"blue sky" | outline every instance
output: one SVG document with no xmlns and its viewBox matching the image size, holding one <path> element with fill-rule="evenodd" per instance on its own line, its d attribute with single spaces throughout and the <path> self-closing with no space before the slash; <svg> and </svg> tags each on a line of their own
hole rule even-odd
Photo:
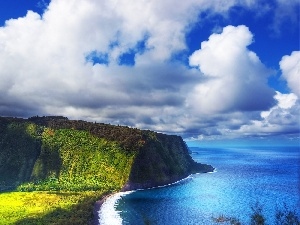
<svg viewBox="0 0 300 225">
<path fill-rule="evenodd" d="M 62 115 L 74 119 L 79 119 L 125 125 L 183 136 L 190 145 L 200 144 L 210 145 L 224 143 L 299 144 L 300 116 L 299 99 L 300 95 L 299 8 L 299 0 L 233 0 L 229 1 L 189 0 L 182 2 L 152 0 L 146 1 L 42 0 L 33 0 L 23 1 L 0 1 L 0 115 L 7 116 L 29 117 L 35 115 Z"/>
</svg>

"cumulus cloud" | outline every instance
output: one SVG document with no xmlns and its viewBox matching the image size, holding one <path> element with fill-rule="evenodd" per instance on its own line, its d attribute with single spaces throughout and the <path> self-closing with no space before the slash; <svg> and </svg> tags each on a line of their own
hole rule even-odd
<svg viewBox="0 0 300 225">
<path fill-rule="evenodd" d="M 267 78 L 271 73 L 261 62 L 256 54 L 246 47 L 252 43 L 252 34 L 247 27 L 242 25 L 236 27 L 232 26 L 228 26 L 223 29 L 222 33 L 218 34 L 212 34 L 207 41 L 201 43 L 201 48 L 193 53 L 189 60 L 191 66 L 199 67 L 199 69 L 207 79 L 207 81 L 199 84 L 195 87 L 193 92 L 188 100 L 188 104 L 199 112 L 203 112 L 207 114 L 225 112 L 234 110 L 249 111 L 261 110 L 269 108 L 273 103 L 273 99 L 274 91 L 267 86 Z"/>
<path fill-rule="evenodd" d="M 71 110 L 73 116 L 77 110 L 80 117 L 91 111 L 97 110 L 98 115 L 102 114 L 105 107 L 119 106 L 123 109 L 128 106 L 148 105 L 148 107 L 178 105 L 183 101 L 182 91 L 189 87 L 190 81 L 196 79 L 189 75 L 194 73 L 176 64 L 171 66 L 167 62 L 173 54 L 186 48 L 185 39 L 185 33 L 198 19 L 198 11 L 210 9 L 214 12 L 222 12 L 232 6 L 235 2 L 230 2 L 222 4 L 192 0 L 182 3 L 177 2 L 177 7 L 173 7 L 173 1 L 130 1 L 52 0 L 42 16 L 29 10 L 25 17 L 7 20 L 5 26 L 0 28 L 0 76 L 1 114 L 6 115 L 29 116 L 33 114 L 60 114 Z M 134 67 L 120 66 L 120 59 L 124 54 L 133 52 Z M 101 65 L 101 57 L 105 58 L 105 63 Z M 139 45 L 143 45 L 142 51 Z"/>
<path fill-rule="evenodd" d="M 259 144 L 257 137 L 261 141 L 272 141 L 274 145 L 277 141 L 280 145 L 283 139 L 286 141 L 299 141 L 300 125 L 299 116 L 300 118 L 300 105 L 297 96 L 293 94 L 283 94 L 277 91 L 274 97 L 278 104 L 268 110 L 260 112 L 244 113 L 239 112 L 226 114 L 210 117 L 211 123 L 207 126 L 201 126 L 198 119 L 198 127 L 194 126 L 195 129 L 188 135 L 186 135 L 186 141 L 199 142 L 211 141 L 215 142 L 233 139 L 242 141 L 249 139 L 255 140 Z M 199 129 L 200 126 L 204 129 Z"/>
<path fill-rule="evenodd" d="M 285 94 L 277 91 L 274 97 L 276 101 L 276 105 L 271 108 L 260 113 L 260 118 L 251 120 L 251 123 L 242 125 L 237 131 L 237 135 L 260 135 L 264 136 L 278 134 L 276 135 L 289 134 L 294 138 L 299 138 L 300 128 L 300 112 L 299 89 L 299 84 L 300 80 L 299 69 L 300 51 L 295 51 L 290 55 L 284 56 L 280 62 L 280 67 L 282 71 L 282 77 L 287 80 L 288 85 L 293 92 Z"/>
<path fill-rule="evenodd" d="M 239 129 L 238 133 L 246 135 L 246 134 L 250 135 L 257 134 L 255 135 L 286 134 L 299 134 L 300 130 L 300 123 L 299 119 L 300 115 L 300 105 L 298 99 L 296 95 L 292 93 L 288 94 L 283 94 L 277 91 L 274 98 L 277 100 L 277 105 L 271 108 L 270 110 L 261 112 L 261 120 L 253 120 L 250 125 L 244 125 Z"/>
<path fill-rule="evenodd" d="M 30 10 L 25 17 L 7 20 L 4 26 L 0 28 L 0 114 L 8 116 L 63 115 L 71 118 L 127 125 L 167 132 L 174 132 L 178 134 L 213 136 L 221 135 L 229 131 L 238 131 L 241 126 L 260 119 L 260 110 L 268 111 L 273 105 L 275 92 L 266 85 L 270 72 L 262 63 L 256 54 L 247 48 L 252 42 L 253 34 L 244 26 L 226 26 L 221 33 L 212 34 L 190 58 L 190 65 L 197 68 L 190 68 L 182 63 L 171 60 L 174 55 L 187 49 L 186 42 L 186 33 L 199 22 L 200 12 L 225 15 L 232 6 L 244 4 L 250 7 L 256 1 L 220 0 L 213 1 L 193 0 L 178 2 L 167 0 L 136 1 L 52 0 L 42 16 Z M 282 59 L 282 68 L 284 75 L 291 78 L 288 60 Z M 122 63 L 123 55 L 132 55 L 131 64 Z"/>
<path fill-rule="evenodd" d="M 210 121 L 210 123 L 205 125 L 200 123 L 200 119 L 192 122 L 194 123 L 194 130 L 190 130 L 192 134 L 188 136 L 188 141 L 202 141 L 207 140 L 216 141 L 225 137 L 233 139 L 247 137 L 245 138 L 259 137 L 264 139 L 273 136 L 280 136 L 292 140 L 292 139 L 299 140 L 300 126 L 300 105 L 299 96 L 296 94 L 299 90 L 299 73 L 298 69 L 299 59 L 299 52 L 297 51 L 283 57 L 280 64 L 283 79 L 286 79 L 288 84 L 293 92 L 294 93 L 281 93 L 277 90 L 273 96 L 275 104 L 269 109 L 261 111 L 226 113 L 210 115 L 206 115 L 210 118 L 206 122 Z M 197 125 L 204 128 L 203 130 L 197 129 Z"/>
<path fill-rule="evenodd" d="M 286 78 L 287 83 L 289 87 L 295 95 L 296 94 L 300 99 L 300 51 L 293 51 L 291 55 L 288 56 L 284 56 L 280 62 L 280 67 L 282 71 L 282 75 L 285 80 Z"/>
</svg>

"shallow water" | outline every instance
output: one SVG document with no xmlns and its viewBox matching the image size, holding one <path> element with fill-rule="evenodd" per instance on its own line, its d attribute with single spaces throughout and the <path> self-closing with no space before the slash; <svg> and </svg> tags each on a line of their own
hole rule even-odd
<svg viewBox="0 0 300 225">
<path fill-rule="evenodd" d="M 259 148 L 230 148 L 222 149 L 218 148 L 212 149 L 190 148 L 193 152 L 192 156 L 195 161 L 210 164 L 216 167 L 217 172 L 204 174 L 195 174 L 180 182 L 170 186 L 159 188 L 132 192 L 123 196 L 121 195 L 117 196 L 108 203 L 111 208 L 102 211 L 102 221 L 107 221 L 115 216 L 114 224 L 131 224 L 129 225 L 152 224 L 162 225 L 167 224 L 177 225 L 194 224 L 214 224 L 212 217 L 217 217 L 221 215 L 238 218 L 244 224 L 249 224 L 250 216 L 252 212 L 251 207 L 258 202 L 262 205 L 264 214 L 268 224 L 274 224 L 274 216 L 276 209 L 282 208 L 284 203 L 291 209 L 296 210 L 299 214 L 300 204 L 299 190 L 300 158 L 299 148 L 285 147 Z M 114 216 L 110 215 L 113 211 Z"/>
</svg>

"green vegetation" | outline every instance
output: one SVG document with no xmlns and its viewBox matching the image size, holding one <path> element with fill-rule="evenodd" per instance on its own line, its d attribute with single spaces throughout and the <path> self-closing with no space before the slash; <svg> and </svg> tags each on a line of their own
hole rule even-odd
<svg viewBox="0 0 300 225">
<path fill-rule="evenodd" d="M 84 225 L 89 224 L 93 215 L 93 209 L 94 203 L 106 192 L 100 191 L 95 192 L 23 192 L 13 192 L 0 194 L 0 225 L 8 225 L 12 224 L 23 225 L 39 225 L 37 224 L 44 225 L 45 224 L 50 225 L 54 224 L 59 225 L 77 225 L 81 224 Z"/>
<path fill-rule="evenodd" d="M 127 152 L 123 151 L 117 143 L 108 141 L 94 137 L 85 131 L 71 130 L 67 129 L 53 130 L 45 127 L 42 137 L 42 145 L 41 152 L 34 166 L 31 177 L 32 182 L 18 186 L 18 190 L 22 191 L 43 190 L 62 190 L 75 191 L 98 190 L 101 188 L 113 190 L 118 190 L 123 187 L 128 178 L 134 158 L 134 153 Z"/>
<path fill-rule="evenodd" d="M 81 191 L 105 189 L 118 190 L 123 187 L 128 179 L 135 154 L 135 152 L 124 151 L 116 141 L 108 141 L 103 138 L 98 138 L 83 130 L 65 129 L 53 129 L 37 125 L 30 122 L 17 122 L 13 121 L 5 127 L 1 125 L 0 160 L 1 164 L 0 171 L 1 175 L 0 182 L 2 190 L 18 186 L 17 191 L 56 191 L 60 190 L 69 191 Z"/>
<path fill-rule="evenodd" d="M 26 122 L 22 123 L 15 121 L 11 122 L 6 120 L 0 120 L 0 166 L 0 190 L 11 189 L 21 183 L 25 182 L 30 179 L 32 169 L 34 165 L 35 161 L 39 154 L 40 148 L 40 138 L 35 135 L 38 130 L 35 125 Z"/>
<path fill-rule="evenodd" d="M 156 134 L 154 137 L 149 134 L 149 138 L 151 141 L 146 141 L 144 145 L 139 152 L 136 158 L 130 178 L 131 181 L 137 183 L 152 183 L 152 186 L 170 183 L 170 180 L 175 181 L 184 177 L 190 174 L 196 164 L 192 159 L 186 149 L 185 143 L 177 136 L 173 136 L 161 134 Z"/>
<path fill-rule="evenodd" d="M 128 127 L 68 120 L 66 117 L 34 117 L 27 119 L 10 118 L 0 117 L 0 224 L 89 224 L 92 218 L 93 204 L 105 194 L 123 189 L 128 190 L 143 187 L 150 187 L 169 183 L 181 179 L 194 172 L 204 172 L 214 170 L 211 166 L 195 163 L 189 154 L 186 146 L 181 137 L 165 135 L 150 131 L 145 131 Z"/>
<path fill-rule="evenodd" d="M 53 129 L 27 120 L 7 118 L 0 118 L 0 191 L 15 190 L 20 192 L 9 192 L 0 194 L 0 224 L 88 224 L 92 218 L 94 203 L 107 193 L 121 189 L 127 181 L 129 176 L 136 151 L 125 151 L 118 142 L 98 137 L 85 130 L 81 130 L 62 128 Z"/>
</svg>

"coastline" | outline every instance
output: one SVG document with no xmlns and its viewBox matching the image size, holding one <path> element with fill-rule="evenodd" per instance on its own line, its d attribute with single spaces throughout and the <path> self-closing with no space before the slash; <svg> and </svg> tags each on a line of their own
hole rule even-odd
<svg viewBox="0 0 300 225">
<path fill-rule="evenodd" d="M 126 189 L 130 187 L 132 188 L 132 186 L 127 184 L 127 187 L 125 187 L 126 185 L 118 192 L 116 192 L 104 195 L 101 199 L 96 202 L 95 201 L 93 212 L 94 218 L 93 216 L 92 224 L 90 225 L 101 225 L 100 219 L 100 212 L 103 205 L 106 201 L 108 199 L 116 195 L 120 195 L 128 193 L 135 191 L 140 191 L 152 189 L 161 188 L 173 185 L 181 182 L 192 177 L 192 175 L 199 174 L 208 173 L 212 173 L 216 172 L 216 171 L 215 167 L 213 171 L 194 173 L 190 174 L 187 176 L 183 178 L 167 184 L 162 185 L 158 185 L 150 187 L 141 188 L 131 189 Z"/>
<path fill-rule="evenodd" d="M 121 193 L 119 192 L 115 192 L 111 193 L 105 194 L 100 198 L 102 199 L 100 199 L 94 203 L 93 212 L 93 218 L 91 222 L 91 225 L 100 225 L 99 220 L 100 220 L 100 216 L 99 213 L 104 202 L 110 197 L 118 193 Z"/>
<path fill-rule="evenodd" d="M 94 203 L 93 212 L 93 218 L 91 222 L 91 225 L 99 225 L 100 215 L 99 217 L 99 212 L 103 203 L 104 203 L 105 199 L 111 195 L 104 195 L 102 198 Z"/>
</svg>

